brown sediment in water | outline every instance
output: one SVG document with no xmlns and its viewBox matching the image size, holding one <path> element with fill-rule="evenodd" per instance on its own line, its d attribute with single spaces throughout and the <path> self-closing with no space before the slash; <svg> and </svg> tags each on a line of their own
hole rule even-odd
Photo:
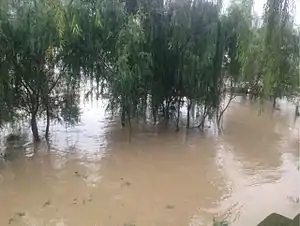
<svg viewBox="0 0 300 226">
<path fill-rule="evenodd" d="M 225 129 L 223 134 L 216 136 L 208 132 L 204 135 L 191 129 L 188 134 L 183 130 L 176 134 L 173 129 L 156 129 L 151 126 L 136 126 L 133 130 L 131 142 L 128 142 L 128 131 L 113 123 L 109 123 L 99 112 L 93 112 L 89 109 L 85 114 L 81 125 L 66 132 L 63 128 L 56 127 L 52 143 L 57 146 L 48 152 L 42 148 L 34 155 L 23 155 L 10 162 L 3 163 L 0 168 L 0 225 L 45 225 L 92 226 L 96 225 L 115 226 L 133 225 L 142 226 L 157 226 L 212 225 L 212 218 L 226 219 L 234 226 L 258 225 L 260 221 L 273 212 L 292 218 L 300 211 L 299 201 L 300 175 L 297 166 L 298 162 L 297 129 L 299 122 L 293 123 L 293 111 L 283 108 L 281 113 L 272 114 L 266 110 L 264 114 L 258 117 L 257 106 L 236 102 L 228 111 L 224 123 Z M 98 121 L 95 117 L 100 115 Z"/>
</svg>

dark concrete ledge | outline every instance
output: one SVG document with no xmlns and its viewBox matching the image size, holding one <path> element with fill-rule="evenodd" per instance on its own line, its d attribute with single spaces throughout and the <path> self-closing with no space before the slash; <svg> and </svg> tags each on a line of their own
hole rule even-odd
<svg viewBox="0 0 300 226">
<path fill-rule="evenodd" d="M 265 218 L 258 226 L 300 226 L 300 213 L 293 219 L 288 218 L 279 214 L 273 213 L 272 214 Z"/>
</svg>

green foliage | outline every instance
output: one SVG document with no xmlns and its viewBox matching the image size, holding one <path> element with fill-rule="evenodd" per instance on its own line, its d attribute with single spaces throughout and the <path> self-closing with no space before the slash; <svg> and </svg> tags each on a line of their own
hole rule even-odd
<svg viewBox="0 0 300 226">
<path fill-rule="evenodd" d="M 19 110 L 18 117 L 30 117 L 33 135 L 35 140 L 39 140 L 39 136 L 37 126 L 37 120 L 38 116 L 46 115 L 48 124 L 50 119 L 60 117 L 54 113 L 59 111 L 60 106 L 54 103 L 59 101 L 61 89 L 62 85 L 66 84 L 65 79 L 66 79 L 60 54 L 63 47 L 63 37 L 65 28 L 64 21 L 64 7 L 62 2 L 58 1 L 40 0 L 34 1 L 7 1 L 8 12 L 1 11 L 1 45 L 6 45 L 6 50 L 3 54 L 4 64 L 2 72 L 4 89 L 8 89 L 10 93 L 7 98 L 11 98 L 11 101 L 3 101 L 9 107 L 12 102 L 12 107 Z M 47 135 L 49 128 L 47 124 L 46 135 Z"/>
<path fill-rule="evenodd" d="M 194 104 L 202 110 L 201 126 L 207 117 L 220 119 L 225 111 L 222 106 L 227 93 L 231 87 L 246 84 L 259 96 L 278 98 L 294 95 L 297 90 L 299 67 L 299 33 L 294 28 L 289 7 L 291 3 L 287 0 L 268 0 L 262 25 L 254 23 L 256 19 L 252 13 L 253 0 L 234 1 L 225 15 L 221 14 L 221 1 L 197 0 L 177 0 L 173 1 L 153 0 L 129 0 L 123 1 L 111 0 L 1 0 L 0 16 L 0 125 L 23 118 L 30 119 L 34 139 L 39 140 L 37 120 L 45 117 L 47 122 L 46 136 L 48 136 L 50 120 L 74 124 L 78 122 L 80 113 L 79 104 L 79 92 L 88 81 L 92 85 L 88 93 L 100 97 L 105 94 L 111 100 L 108 109 L 114 113 L 120 112 L 122 125 L 130 124 L 131 118 L 146 118 L 147 112 L 152 112 L 152 119 L 155 123 L 160 117 L 167 120 L 176 112 L 177 129 L 179 124 L 180 110 L 185 99 L 187 105 L 187 126 L 189 126 L 190 112 Z"/>
<path fill-rule="evenodd" d="M 263 56 L 265 57 L 264 68 L 264 84 L 265 94 L 271 95 L 275 98 L 279 98 L 285 96 L 289 96 L 297 87 L 300 82 L 297 82 L 299 70 L 299 35 L 294 28 L 293 19 L 289 9 L 291 5 L 291 1 L 287 0 L 280 0 L 272 1 L 268 0 L 266 6 L 264 18 L 264 49 Z"/>
<path fill-rule="evenodd" d="M 229 226 L 228 222 L 226 221 L 218 221 L 214 220 L 213 222 L 213 226 Z"/>
</svg>

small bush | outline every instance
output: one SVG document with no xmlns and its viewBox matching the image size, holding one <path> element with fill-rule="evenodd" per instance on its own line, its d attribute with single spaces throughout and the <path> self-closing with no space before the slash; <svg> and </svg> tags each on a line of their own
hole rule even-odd
<svg viewBox="0 0 300 226">
<path fill-rule="evenodd" d="M 229 226 L 229 223 L 226 221 L 225 220 L 219 221 L 215 219 L 213 219 L 213 226 Z"/>
</svg>

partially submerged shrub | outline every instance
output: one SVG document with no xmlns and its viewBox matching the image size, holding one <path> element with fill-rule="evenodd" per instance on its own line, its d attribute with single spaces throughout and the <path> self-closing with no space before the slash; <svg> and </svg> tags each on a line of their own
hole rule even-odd
<svg viewBox="0 0 300 226">
<path fill-rule="evenodd" d="M 213 226 L 229 226 L 229 223 L 225 220 L 220 220 L 222 221 L 216 220 L 214 217 L 213 222 Z"/>
</svg>

